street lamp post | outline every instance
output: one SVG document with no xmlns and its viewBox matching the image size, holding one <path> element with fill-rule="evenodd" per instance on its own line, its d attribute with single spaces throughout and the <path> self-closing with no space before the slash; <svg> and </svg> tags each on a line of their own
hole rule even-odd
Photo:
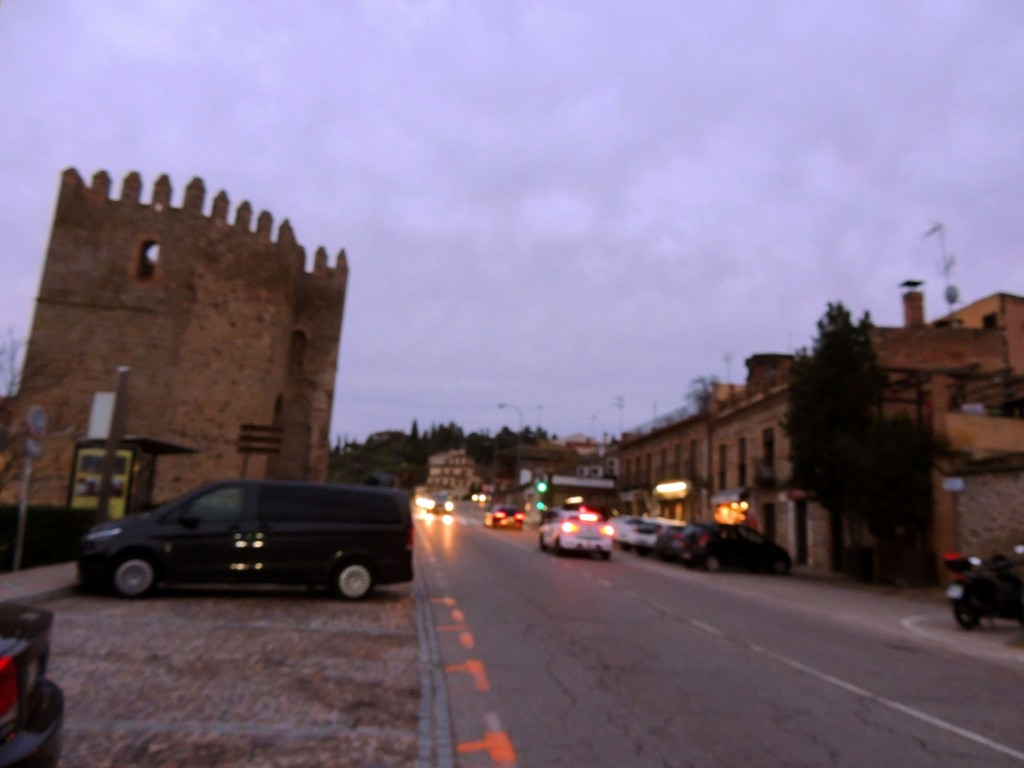
<svg viewBox="0 0 1024 768">
<path fill-rule="evenodd" d="M 519 419 L 519 426 L 517 434 L 514 484 L 518 494 L 520 480 L 521 442 L 522 433 L 524 424 L 523 410 L 516 405 L 507 403 L 499 403 L 497 407 L 500 409 L 512 408 L 517 412 Z"/>
</svg>

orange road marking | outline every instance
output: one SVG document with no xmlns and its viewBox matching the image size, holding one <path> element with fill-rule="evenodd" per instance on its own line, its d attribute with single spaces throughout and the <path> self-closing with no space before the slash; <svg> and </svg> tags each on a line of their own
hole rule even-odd
<svg viewBox="0 0 1024 768">
<path fill-rule="evenodd" d="M 462 671 L 466 672 L 473 677 L 477 691 L 483 692 L 491 690 L 483 663 L 479 660 L 471 659 L 464 664 L 460 665 L 454 665 L 446 667 L 446 672 L 453 672 Z"/>
<path fill-rule="evenodd" d="M 485 733 L 482 741 L 461 743 L 456 747 L 459 754 L 481 751 L 488 751 L 492 760 L 496 763 L 514 765 L 516 761 L 516 753 L 507 734 L 503 731 L 497 732 L 490 731 Z"/>
<path fill-rule="evenodd" d="M 429 602 L 434 603 L 448 605 L 455 605 L 455 600 L 450 597 L 444 597 L 440 598 L 432 598 Z"/>
<path fill-rule="evenodd" d="M 460 634 L 460 642 L 464 648 L 471 649 L 475 646 L 475 639 L 472 633 L 467 631 L 465 631 Z"/>
<path fill-rule="evenodd" d="M 464 615 L 462 611 L 454 608 L 451 612 L 452 620 L 457 623 L 461 624 L 465 624 L 465 619 Z"/>
<path fill-rule="evenodd" d="M 455 625 L 449 625 L 439 626 L 436 628 L 438 632 L 451 631 L 461 631 L 465 630 L 465 624 L 457 624 Z"/>
</svg>

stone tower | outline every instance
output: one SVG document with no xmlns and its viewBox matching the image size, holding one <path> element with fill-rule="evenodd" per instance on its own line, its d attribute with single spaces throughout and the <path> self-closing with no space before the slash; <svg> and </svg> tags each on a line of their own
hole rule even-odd
<svg viewBox="0 0 1024 768">
<path fill-rule="evenodd" d="M 152 488 L 153 501 L 162 501 L 204 481 L 240 475 L 242 462 L 236 443 L 243 423 L 281 427 L 282 452 L 248 462 L 247 475 L 320 481 L 326 477 L 331 410 L 348 270 L 344 250 L 332 268 L 322 247 L 315 255 L 311 272 L 306 270 L 306 255 L 285 220 L 272 240 L 272 216 L 261 212 L 252 227 L 252 206 L 244 201 L 229 222 L 229 200 L 223 191 L 214 198 L 209 216 L 204 211 L 205 187 L 198 177 L 187 186 L 181 208 L 171 207 L 171 183 L 165 175 L 156 182 L 150 203 L 141 202 L 141 177 L 133 171 L 124 178 L 120 198 L 111 198 L 110 175 L 99 171 L 88 186 L 73 168 L 63 175 L 18 398 L 21 408 L 36 403 L 46 408 L 55 435 L 49 438 L 33 486 L 34 503 L 66 501 L 75 441 L 85 436 L 93 393 L 112 390 L 118 366 L 130 366 L 130 413 L 125 432 L 195 448 L 195 453 L 161 459 Z"/>
</svg>

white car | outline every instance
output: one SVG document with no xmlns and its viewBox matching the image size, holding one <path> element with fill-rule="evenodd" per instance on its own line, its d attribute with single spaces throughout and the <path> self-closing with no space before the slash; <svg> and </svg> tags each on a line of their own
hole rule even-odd
<svg viewBox="0 0 1024 768">
<path fill-rule="evenodd" d="M 613 519 L 611 523 L 616 532 L 616 541 L 624 551 L 635 549 L 637 553 L 643 555 L 652 551 L 658 533 L 662 526 L 663 522 L 653 517 L 621 516 Z"/>
<path fill-rule="evenodd" d="M 598 511 L 582 506 L 573 510 L 556 509 L 544 515 L 539 531 L 539 546 L 542 551 L 552 550 L 557 554 L 576 552 L 597 553 L 601 558 L 606 560 L 610 558 L 616 530 L 607 521 L 605 515 Z"/>
</svg>

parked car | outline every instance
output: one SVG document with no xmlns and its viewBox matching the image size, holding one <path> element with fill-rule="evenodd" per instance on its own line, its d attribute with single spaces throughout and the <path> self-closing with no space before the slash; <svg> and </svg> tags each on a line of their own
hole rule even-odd
<svg viewBox="0 0 1024 768">
<path fill-rule="evenodd" d="M 738 567 L 756 571 L 768 571 L 779 574 L 788 573 L 791 567 L 791 556 L 781 547 L 751 528 L 741 525 L 714 523 L 698 523 L 686 528 L 680 557 L 687 565 L 702 566 L 709 571 L 716 571 L 724 567 Z"/>
<path fill-rule="evenodd" d="M 633 527 L 639 523 L 643 518 L 631 515 L 618 515 L 611 518 L 609 522 L 615 530 L 615 542 L 623 551 L 628 551 L 631 547 L 631 540 Z"/>
<path fill-rule="evenodd" d="M 502 527 L 513 527 L 517 529 L 522 529 L 525 518 L 525 513 L 517 507 L 508 505 L 498 505 L 489 510 L 485 513 L 484 524 L 487 527 L 501 528 Z"/>
<path fill-rule="evenodd" d="M 610 559 L 615 534 L 615 530 L 600 510 L 580 506 L 577 510 L 557 509 L 544 513 L 539 530 L 539 546 L 542 551 L 552 550 L 557 554 L 576 552 L 596 553 L 604 560 Z"/>
<path fill-rule="evenodd" d="M 632 531 L 630 541 L 631 548 L 639 555 L 645 555 L 653 551 L 658 533 L 662 528 L 664 524 L 662 520 L 655 518 L 641 518 L 636 524 L 631 527 Z"/>
<path fill-rule="evenodd" d="M 16 603 L 0 604 L 0 768 L 54 768 L 58 763 L 61 754 L 64 702 L 62 690 L 47 677 L 47 671 L 53 614 L 48 611 Z"/>
<path fill-rule="evenodd" d="M 679 560 L 682 554 L 686 534 L 687 524 L 680 522 L 664 522 L 657 533 L 653 547 L 653 552 L 661 559 L 667 562 Z"/>
<path fill-rule="evenodd" d="M 160 584 L 269 584 L 329 586 L 345 599 L 363 599 L 375 585 L 412 581 L 414 529 L 406 492 L 389 488 L 237 479 L 203 486 L 152 512 L 94 526 L 81 540 L 78 567 L 80 579 L 86 586 L 110 588 L 123 597 L 142 597 Z"/>
</svg>

